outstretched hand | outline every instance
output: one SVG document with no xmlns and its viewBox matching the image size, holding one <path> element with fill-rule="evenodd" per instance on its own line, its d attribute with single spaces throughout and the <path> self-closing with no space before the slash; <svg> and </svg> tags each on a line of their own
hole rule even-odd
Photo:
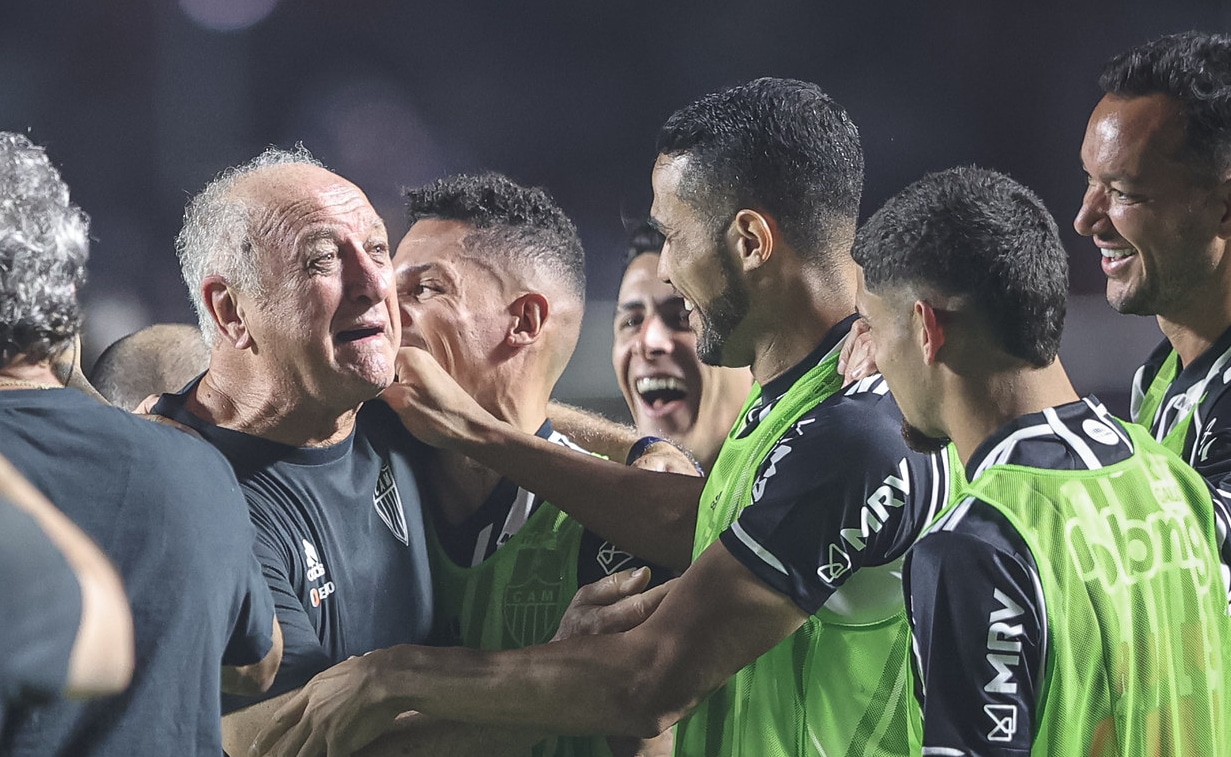
<svg viewBox="0 0 1231 757">
<path fill-rule="evenodd" d="M 400 417 L 404 426 L 417 438 L 431 446 L 455 449 L 471 437 L 478 428 L 498 422 L 472 398 L 462 388 L 427 351 L 417 347 L 403 347 L 398 351 L 395 382 L 384 390 L 381 397 Z"/>
<path fill-rule="evenodd" d="M 574 596 L 565 612 L 553 641 L 580 636 L 622 632 L 632 629 L 646 620 L 664 599 L 670 589 L 671 581 L 647 591 L 643 591 L 650 581 L 650 568 L 643 567 L 632 570 L 622 571 L 581 587 Z"/>
</svg>

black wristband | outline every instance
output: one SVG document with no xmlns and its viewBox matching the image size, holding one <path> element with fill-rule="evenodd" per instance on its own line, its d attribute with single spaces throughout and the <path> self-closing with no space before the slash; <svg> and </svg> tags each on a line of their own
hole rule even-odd
<svg viewBox="0 0 1231 757">
<path fill-rule="evenodd" d="M 655 443 L 661 442 L 670 444 L 669 440 L 654 436 L 644 436 L 637 440 L 631 447 L 626 460 L 626 465 L 630 465 L 645 454 L 646 450 Z"/>
<path fill-rule="evenodd" d="M 670 439 L 653 436 L 646 436 L 637 440 L 631 447 L 625 465 L 630 465 L 643 456 L 651 445 L 659 443 L 668 444 L 683 453 L 700 475 L 704 475 L 704 470 L 693 454 L 687 449 Z"/>
</svg>

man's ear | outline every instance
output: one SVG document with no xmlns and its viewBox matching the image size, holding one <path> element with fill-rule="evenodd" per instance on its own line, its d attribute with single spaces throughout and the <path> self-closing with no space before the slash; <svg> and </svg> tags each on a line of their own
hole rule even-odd
<svg viewBox="0 0 1231 757">
<path fill-rule="evenodd" d="M 913 318 L 917 325 L 919 342 L 925 363 L 932 366 L 937 360 L 938 354 L 945 342 L 945 332 L 937 312 L 929 302 L 922 300 L 916 300 L 914 304 Z"/>
<path fill-rule="evenodd" d="M 745 272 L 753 270 L 764 264 L 772 256 L 779 232 L 778 228 L 770 217 L 752 209 L 741 209 L 736 214 L 728 230 L 728 238 L 732 243 L 738 255 L 738 263 Z"/>
<path fill-rule="evenodd" d="M 542 333 L 550 310 L 549 301 L 542 293 L 530 292 L 517 297 L 508 310 L 513 317 L 505 342 L 511 346 L 520 346 L 532 343 L 538 339 Z"/>
<path fill-rule="evenodd" d="M 238 302 L 237 293 L 224 278 L 216 275 L 206 276 L 202 284 L 204 302 L 221 337 L 230 343 L 237 349 L 247 349 L 254 344 L 251 334 L 246 328 L 244 306 Z"/>
<path fill-rule="evenodd" d="M 1218 236 L 1225 240 L 1231 239 L 1231 178 L 1222 182 L 1217 190 L 1217 195 L 1221 204 L 1222 214 L 1219 224 Z"/>
</svg>

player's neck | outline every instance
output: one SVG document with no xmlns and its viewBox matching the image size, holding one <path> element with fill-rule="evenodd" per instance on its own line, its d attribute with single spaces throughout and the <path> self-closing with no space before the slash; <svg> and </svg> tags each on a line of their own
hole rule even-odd
<svg viewBox="0 0 1231 757">
<path fill-rule="evenodd" d="M 532 366 L 528 366 L 521 371 L 497 373 L 490 385 L 483 389 L 467 390 L 482 407 L 494 417 L 527 434 L 535 434 L 547 418 L 547 408 L 553 384 L 541 379 Z"/>
<path fill-rule="evenodd" d="M 430 476 L 435 501 L 446 521 L 455 526 L 460 524 L 476 512 L 489 498 L 502 477 L 499 473 L 459 453 L 442 449 L 434 450 L 436 464 L 431 467 Z"/>
<path fill-rule="evenodd" d="M 797 365 L 816 349 L 829 332 L 844 319 L 855 312 L 853 296 L 849 303 L 832 304 L 810 303 L 808 308 L 795 308 L 788 312 L 781 311 L 775 315 L 775 325 L 762 331 L 755 340 L 754 357 L 751 364 L 752 375 L 757 383 L 763 386 Z"/>
<path fill-rule="evenodd" d="M 1159 327 L 1179 356 L 1182 365 L 1187 366 L 1208 350 L 1231 325 L 1231 254 L 1224 256 L 1224 265 L 1219 267 L 1205 284 L 1187 293 L 1180 304 L 1157 316 Z"/>
<path fill-rule="evenodd" d="M 963 463 L 967 464 L 976 449 L 999 429 L 1017 418 L 1078 400 L 1078 396 L 1058 359 L 1043 369 L 1022 368 L 969 379 L 953 376 L 954 390 L 948 394 L 953 399 L 947 413 L 951 419 L 947 424 L 951 438 Z"/>
<path fill-rule="evenodd" d="M 187 408 L 192 413 L 212 424 L 295 447 L 322 447 L 342 442 L 353 430 L 359 405 L 343 410 L 304 400 L 297 392 L 276 389 L 255 381 L 239 381 L 211 366 L 188 398 Z"/>
<path fill-rule="evenodd" d="M 0 369 L 0 390 L 4 390 L 56 388 L 63 387 L 63 383 L 56 375 L 49 362 L 32 362 L 25 359 L 23 355 L 19 355 Z"/>
</svg>

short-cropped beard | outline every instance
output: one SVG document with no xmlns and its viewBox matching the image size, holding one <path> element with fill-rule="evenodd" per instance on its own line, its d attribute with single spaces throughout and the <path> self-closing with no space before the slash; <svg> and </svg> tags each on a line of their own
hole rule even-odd
<svg viewBox="0 0 1231 757">
<path fill-rule="evenodd" d="M 950 443 L 950 439 L 941 437 L 933 437 L 926 434 L 918 428 L 912 425 L 904 418 L 902 422 L 901 434 L 908 447 L 915 452 L 926 454 L 940 453 Z"/>
</svg>

